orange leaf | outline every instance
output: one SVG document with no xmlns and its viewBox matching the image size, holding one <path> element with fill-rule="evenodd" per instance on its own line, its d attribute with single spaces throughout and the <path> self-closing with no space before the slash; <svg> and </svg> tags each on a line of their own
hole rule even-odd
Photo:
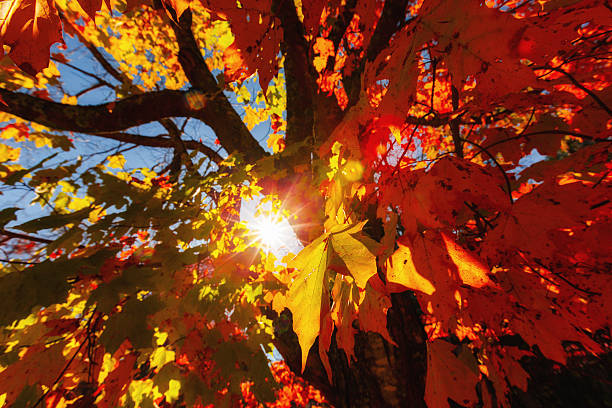
<svg viewBox="0 0 612 408">
<path fill-rule="evenodd" d="M 436 289 L 428 279 L 419 274 L 414 264 L 411 248 L 401 242 L 397 242 L 399 247 L 387 261 L 386 272 L 387 270 L 387 281 L 399 284 L 409 289 L 419 291 L 429 295 L 433 294 Z"/>
<path fill-rule="evenodd" d="M 50 57 L 49 47 L 56 42 L 63 42 L 60 21 L 57 11 L 53 3 L 48 0 L 12 0 L 4 2 L 0 12 L 0 46 L 7 45 L 12 47 L 8 55 L 23 71 L 33 76 L 48 66 Z"/>
</svg>

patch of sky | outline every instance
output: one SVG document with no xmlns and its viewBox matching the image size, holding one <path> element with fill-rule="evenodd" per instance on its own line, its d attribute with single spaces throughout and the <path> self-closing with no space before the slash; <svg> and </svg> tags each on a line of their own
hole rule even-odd
<svg viewBox="0 0 612 408">
<path fill-rule="evenodd" d="M 60 152 L 45 164 L 45 168 L 55 168 L 81 162 L 80 166 L 75 173 L 75 179 L 87 169 L 104 163 L 107 156 L 122 153 L 126 160 L 125 167 L 119 171 L 133 171 L 139 168 L 149 168 L 159 171 L 172 160 L 172 149 L 153 148 L 124 144 L 113 140 L 72 132 L 55 132 L 71 139 L 75 149 Z M 81 93 L 100 82 L 97 78 L 115 86 L 119 82 L 101 67 L 89 51 L 75 38 L 64 35 L 65 47 L 55 44 L 50 52 L 63 54 L 70 61 L 66 64 L 55 61 L 61 76 L 61 89 L 49 88 L 50 98 L 59 103 L 65 95 L 78 97 L 78 105 L 94 105 L 114 102 L 117 98 L 115 92 L 107 86 L 101 86 L 84 93 Z M 36 192 L 24 185 L 0 189 L 0 210 L 9 207 L 19 207 L 18 220 L 14 225 L 49 214 L 50 208 L 43 209 L 38 205 L 27 205 L 38 196 Z M 227 152 L 215 144 L 216 136 L 210 127 L 198 120 L 181 118 L 173 119 L 178 127 L 184 129 L 184 139 L 201 142 L 216 149 L 223 156 L 227 156 Z M 31 167 L 60 149 L 45 147 L 36 147 L 33 142 L 12 143 L 5 141 L 8 145 L 21 148 L 20 164 L 26 168 Z M 167 132 L 159 123 L 150 123 L 125 130 L 125 132 L 150 137 L 165 136 Z M 267 151 L 271 152 L 266 143 L 267 138 L 271 132 L 271 121 L 267 119 L 252 130 L 254 136 Z M 255 75 L 246 81 L 246 86 L 251 96 L 251 103 L 255 104 L 256 97 L 261 91 L 257 76 Z M 223 92 L 242 118 L 246 114 L 233 92 Z M 104 49 L 98 49 L 116 70 L 120 67 Z M 193 159 L 196 163 L 202 156 L 198 152 Z M 218 77 L 222 75 L 222 71 L 216 70 L 212 73 Z M 256 106 L 260 108 L 266 103 L 260 99 Z M 76 196 L 83 197 L 83 190 L 78 190 Z M 210 52 L 203 50 L 207 56 Z M 216 170 L 214 164 L 211 169 Z"/>
<path fill-rule="evenodd" d="M 269 353 L 264 346 L 260 345 L 261 348 L 264 353 L 270 364 L 275 362 L 282 361 L 284 360 L 282 356 L 278 350 L 274 345 L 270 343 L 268 346 L 271 350 Z"/>
<path fill-rule="evenodd" d="M 529 154 L 521 158 L 517 167 L 507 172 L 513 174 L 515 178 L 518 178 L 520 173 L 527 168 L 540 161 L 545 160 L 549 157 L 548 156 L 542 155 L 534 148 Z"/>
</svg>

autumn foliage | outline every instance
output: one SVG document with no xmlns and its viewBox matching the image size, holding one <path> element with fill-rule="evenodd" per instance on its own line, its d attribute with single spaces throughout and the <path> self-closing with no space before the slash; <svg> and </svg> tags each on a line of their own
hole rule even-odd
<svg viewBox="0 0 612 408">
<path fill-rule="evenodd" d="M 0 404 L 11 407 L 57 407 L 352 406 L 505 407 L 521 405 L 517 395 L 533 390 L 534 360 L 558 370 L 572 362 L 596 361 L 609 353 L 612 303 L 611 247 L 612 7 L 604 0 L 345 0 L 92 0 L 9 0 L 0 6 L 0 116 L 0 222 L 3 252 L 0 271 Z M 281 258 L 243 217 L 241 207 L 254 198 L 263 200 L 258 210 L 272 220 L 288 218 L 298 238 L 277 234 L 276 240 L 302 246 Z M 596 387 L 608 380 L 593 378 Z"/>
</svg>

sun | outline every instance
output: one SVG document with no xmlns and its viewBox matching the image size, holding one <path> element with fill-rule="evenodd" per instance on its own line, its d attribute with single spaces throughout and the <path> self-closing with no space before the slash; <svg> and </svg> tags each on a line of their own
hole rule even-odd
<svg viewBox="0 0 612 408">
<path fill-rule="evenodd" d="M 269 203 L 251 202 L 245 204 L 241 210 L 241 218 L 246 224 L 251 245 L 255 245 L 261 248 L 267 253 L 273 253 L 278 259 L 289 252 L 295 252 L 300 246 L 294 231 L 286 218 L 281 213 L 281 211 L 275 211 Z"/>
<path fill-rule="evenodd" d="M 286 220 L 276 217 L 272 214 L 256 216 L 253 220 L 248 223 L 248 229 L 252 232 L 255 242 L 267 251 L 274 251 L 282 248 L 287 241 L 287 240 L 291 238 L 289 229 L 290 228 Z"/>
</svg>

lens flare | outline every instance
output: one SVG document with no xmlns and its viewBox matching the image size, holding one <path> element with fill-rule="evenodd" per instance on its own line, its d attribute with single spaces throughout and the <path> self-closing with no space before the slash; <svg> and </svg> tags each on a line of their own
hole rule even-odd
<svg viewBox="0 0 612 408">
<path fill-rule="evenodd" d="M 287 220 L 277 215 L 270 213 L 257 215 L 246 224 L 252 235 L 254 243 L 259 246 L 267 252 L 275 252 L 287 247 L 288 242 L 295 239 L 293 232 Z"/>
</svg>

